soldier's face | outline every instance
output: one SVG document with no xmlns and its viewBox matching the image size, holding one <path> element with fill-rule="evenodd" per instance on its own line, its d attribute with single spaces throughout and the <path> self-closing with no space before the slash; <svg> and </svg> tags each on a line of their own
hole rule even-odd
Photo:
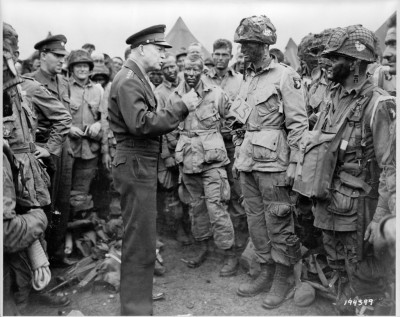
<svg viewBox="0 0 400 317">
<path fill-rule="evenodd" d="M 88 79 L 90 71 L 89 65 L 86 63 L 78 63 L 72 66 L 72 74 L 76 80 L 84 81 Z"/>
<path fill-rule="evenodd" d="M 65 56 L 63 55 L 50 52 L 46 52 L 48 53 L 42 53 L 41 67 L 43 64 L 44 70 L 51 74 L 60 74 L 62 69 L 63 64 L 65 60 Z"/>
<path fill-rule="evenodd" d="M 115 72 L 118 72 L 122 67 L 123 61 L 118 58 L 114 58 L 113 60 L 113 64 Z"/>
<path fill-rule="evenodd" d="M 383 61 L 382 65 L 389 66 L 389 73 L 394 75 L 395 73 L 396 75 L 396 59 L 397 55 L 396 50 L 397 45 L 396 40 L 396 27 L 391 27 L 393 28 L 389 28 L 386 35 L 385 42 L 386 47 L 383 54 Z"/>
<path fill-rule="evenodd" d="M 184 78 L 189 87 L 194 88 L 197 86 L 200 80 L 202 72 L 201 62 L 200 61 L 194 62 L 190 62 L 192 61 L 185 60 L 184 67 Z"/>
<path fill-rule="evenodd" d="M 350 68 L 351 66 L 351 61 L 342 56 L 334 55 L 328 57 L 331 60 L 332 64 L 331 66 L 327 68 L 327 78 L 333 82 L 343 84 L 350 74 L 351 72 Z"/>
<path fill-rule="evenodd" d="M 156 86 L 156 87 L 162 83 L 163 79 L 163 75 L 161 71 L 152 71 L 148 73 L 150 81 Z"/>
<path fill-rule="evenodd" d="M 182 55 L 177 59 L 176 63 L 179 69 L 179 71 L 183 71 L 184 67 L 184 61 L 186 57 L 186 55 Z"/>
<path fill-rule="evenodd" d="M 164 58 L 165 58 L 165 47 L 151 44 L 147 44 L 149 45 L 140 46 L 143 50 L 145 62 L 147 65 L 147 69 L 148 71 L 153 70 L 161 70 L 162 63 Z"/>
<path fill-rule="evenodd" d="M 265 52 L 265 47 L 263 44 L 252 42 L 246 42 L 242 43 L 241 51 L 243 54 L 244 60 L 247 61 L 252 62 L 252 63 L 260 61 L 263 57 Z"/>
<path fill-rule="evenodd" d="M 231 60 L 232 56 L 232 55 L 228 48 L 219 48 L 214 51 L 212 55 L 214 62 L 216 68 L 222 70 L 227 68 L 230 60 Z"/>
<path fill-rule="evenodd" d="M 178 72 L 178 68 L 175 62 L 175 58 L 173 57 L 167 57 L 169 58 L 165 59 L 162 67 L 162 71 L 166 80 L 170 82 L 175 82 L 177 77 Z"/>
</svg>

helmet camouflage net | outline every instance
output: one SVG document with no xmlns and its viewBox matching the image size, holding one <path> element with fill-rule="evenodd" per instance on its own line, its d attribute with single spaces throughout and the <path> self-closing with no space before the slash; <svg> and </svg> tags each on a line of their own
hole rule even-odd
<svg viewBox="0 0 400 317">
<path fill-rule="evenodd" d="M 269 18 L 264 15 L 259 16 L 254 16 L 242 19 L 234 34 L 234 42 L 238 43 L 247 42 L 256 42 L 256 43 L 272 45 L 276 43 L 277 38 L 276 34 L 276 30 Z"/>
<path fill-rule="evenodd" d="M 373 32 L 359 25 L 353 25 L 345 28 L 337 28 L 331 35 L 328 40 L 322 55 L 326 57 L 333 54 L 342 55 L 353 58 L 368 62 L 374 62 L 376 59 L 376 54 L 378 46 L 378 40 Z"/>
<path fill-rule="evenodd" d="M 82 49 L 78 49 L 71 52 L 68 58 L 68 63 L 67 61 L 69 71 L 72 71 L 72 66 L 78 63 L 86 63 L 89 65 L 89 69 L 92 70 L 94 66 L 94 65 L 93 61 L 88 52 Z"/>
<path fill-rule="evenodd" d="M 308 70 L 304 70 L 306 74 L 307 73 L 311 71 L 318 65 L 318 60 L 317 56 L 310 51 L 310 48 L 314 40 L 315 36 L 315 34 L 310 33 L 304 37 L 301 41 L 298 47 L 298 56 L 303 65 L 306 64 L 304 67 L 308 68 Z"/>
</svg>

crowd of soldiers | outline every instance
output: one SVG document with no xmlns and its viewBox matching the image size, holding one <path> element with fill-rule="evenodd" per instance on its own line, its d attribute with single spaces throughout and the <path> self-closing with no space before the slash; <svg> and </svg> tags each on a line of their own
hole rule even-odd
<svg viewBox="0 0 400 317">
<path fill-rule="evenodd" d="M 67 297 L 53 296 L 45 291 L 53 267 L 68 266 L 70 250 L 68 223 L 83 219 L 98 220 L 92 184 L 100 169 L 112 197 L 106 218 L 122 218 L 124 225 L 121 272 L 121 315 L 151 315 L 153 274 L 165 274 L 165 270 L 156 258 L 156 219 L 163 216 L 182 246 L 195 243 L 196 255 L 182 260 L 193 270 L 202 264 L 215 246 L 224 257 L 219 276 L 228 277 L 238 274 L 240 254 L 252 243 L 260 274 L 237 287 L 238 296 L 251 297 L 266 291 L 262 306 L 267 309 L 279 307 L 293 290 L 303 289 L 297 280 L 306 280 L 297 267 L 310 254 L 321 254 L 327 264 L 320 280 L 334 284 L 336 307 L 341 314 L 356 314 L 352 300 L 370 301 L 376 312 L 388 314 L 393 308 L 390 304 L 394 280 L 395 163 L 396 77 L 396 15 L 389 21 L 383 56 L 373 32 L 360 25 L 328 29 L 303 37 L 297 53 L 302 65 L 296 70 L 289 66 L 281 51 L 269 47 L 276 43 L 277 31 L 269 18 L 263 15 L 242 19 L 234 34 L 234 40 L 239 46 L 233 65 L 232 41 L 218 38 L 213 45 L 212 58 L 204 59 L 201 43 L 194 43 L 172 55 L 166 49 L 171 47 L 164 39 L 165 26 L 157 25 L 134 34 L 126 40 L 125 60 L 97 52 L 91 43 L 67 53 L 65 35 L 50 36 L 34 45 L 35 52 L 27 63 L 19 61 L 18 34 L 10 24 L 3 23 L 3 174 L 4 310 L 6 314 L 16 313 L 27 304 L 33 286 L 37 297 L 46 305 L 63 306 L 71 303 Z M 297 303 L 304 306 L 304 297 Z"/>
</svg>

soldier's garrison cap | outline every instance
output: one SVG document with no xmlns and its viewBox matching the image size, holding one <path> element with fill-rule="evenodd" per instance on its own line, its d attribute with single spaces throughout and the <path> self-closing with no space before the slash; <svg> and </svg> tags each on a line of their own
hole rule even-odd
<svg viewBox="0 0 400 317">
<path fill-rule="evenodd" d="M 40 51 L 49 52 L 62 55 L 67 55 L 68 53 L 65 48 L 65 44 L 67 43 L 67 39 L 64 35 L 61 34 L 57 35 L 51 36 L 35 44 L 34 48 Z"/>
<path fill-rule="evenodd" d="M 165 41 L 165 34 L 164 34 L 166 25 L 155 25 L 142 30 L 132 35 L 126 40 L 126 44 L 129 44 L 133 48 L 137 47 L 140 45 L 153 44 L 166 47 L 167 48 L 171 48 L 171 45 Z"/>
</svg>

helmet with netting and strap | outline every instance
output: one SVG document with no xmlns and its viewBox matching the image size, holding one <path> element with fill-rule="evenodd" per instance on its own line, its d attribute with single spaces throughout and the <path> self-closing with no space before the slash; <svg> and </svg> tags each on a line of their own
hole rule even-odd
<svg viewBox="0 0 400 317">
<path fill-rule="evenodd" d="M 71 52 L 68 58 L 67 65 L 68 63 L 68 69 L 71 73 L 72 69 L 72 66 L 79 63 L 85 63 L 89 65 L 90 72 L 93 69 L 94 65 L 93 61 L 91 57 L 88 52 L 82 49 L 78 49 Z"/>
<path fill-rule="evenodd" d="M 275 44 L 277 39 L 276 30 L 269 18 L 264 15 L 254 16 L 242 19 L 234 34 L 234 42 L 238 43 L 249 42 L 254 42 L 262 44 L 272 45 Z"/>
<path fill-rule="evenodd" d="M 304 37 L 303 38 L 300 43 L 298 47 L 298 54 L 297 54 L 301 62 L 302 71 L 302 75 L 310 75 L 313 69 L 318 66 L 318 59 L 316 55 L 312 52 L 311 53 L 310 48 L 314 40 L 315 34 L 310 33 Z"/>
<path fill-rule="evenodd" d="M 376 61 L 376 53 L 378 45 L 378 40 L 373 32 L 360 25 L 354 25 L 344 28 L 338 28 L 332 33 L 327 42 L 324 50 L 321 55 L 327 57 L 330 55 L 341 55 L 356 59 L 370 63 Z"/>
</svg>

